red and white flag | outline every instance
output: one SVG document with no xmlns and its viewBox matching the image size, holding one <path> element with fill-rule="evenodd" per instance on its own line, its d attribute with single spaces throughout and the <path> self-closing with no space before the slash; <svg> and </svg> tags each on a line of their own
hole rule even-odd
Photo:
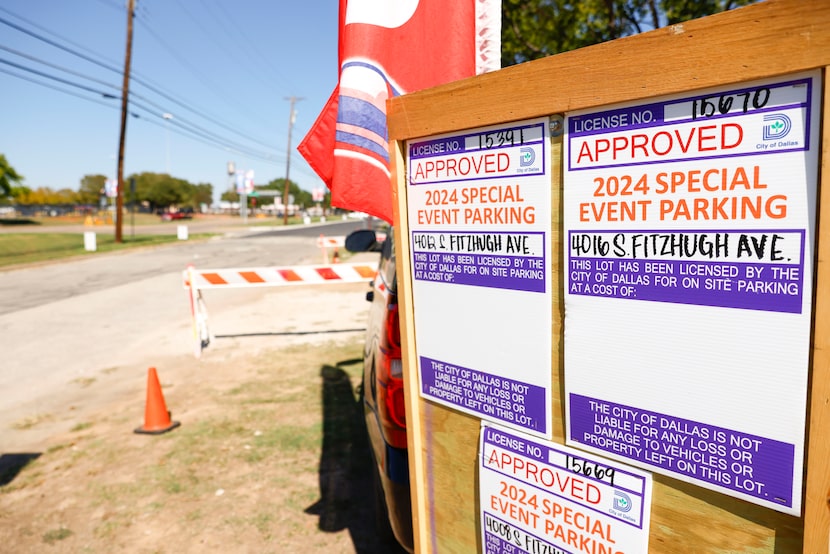
<svg viewBox="0 0 830 554">
<path fill-rule="evenodd" d="M 501 0 L 340 0 L 339 83 L 312 127 L 297 149 L 331 190 L 332 205 L 346 209 L 365 212 L 392 223 L 393 214 L 385 102 L 388 98 L 498 69 L 500 65 Z"/>
</svg>

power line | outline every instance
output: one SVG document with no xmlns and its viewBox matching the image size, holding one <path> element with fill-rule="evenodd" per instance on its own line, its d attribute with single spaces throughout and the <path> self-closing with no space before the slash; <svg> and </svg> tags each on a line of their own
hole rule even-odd
<svg viewBox="0 0 830 554">
<path fill-rule="evenodd" d="M 80 44 L 58 34 L 30 20 L 12 12 L 11 11 L 0 6 L 0 11 L 4 12 L 20 20 L 25 22 L 32 27 L 36 28 L 51 35 L 55 36 L 79 49 L 83 50 L 92 54 L 96 54 L 92 50 Z M 114 64 L 115 62 L 111 60 L 107 60 Z M 35 38 L 41 39 L 39 37 L 35 36 Z M 123 6 L 120 11 L 123 11 Z"/>
<path fill-rule="evenodd" d="M 256 80 L 267 89 L 274 88 L 272 83 L 267 82 L 263 77 L 261 72 L 252 64 L 252 57 L 249 55 L 241 55 L 232 59 L 235 61 L 240 61 L 247 62 L 249 70 L 248 75 Z M 239 36 L 235 42 L 225 26 L 219 25 L 219 27 L 231 40 L 234 45 L 239 45 L 248 46 L 248 42 L 244 40 L 239 40 Z M 228 56 L 228 59 L 231 59 L 228 49 L 222 49 L 223 53 Z M 206 35 L 207 31 L 202 27 L 200 23 L 197 23 Z M 250 54 L 251 50 L 247 48 L 248 54 Z M 192 16 L 191 17 L 195 22 L 196 20 Z M 185 9 L 183 4 L 179 4 Z"/>
<path fill-rule="evenodd" d="M 111 108 L 118 108 L 97 98 L 91 98 L 74 92 L 70 90 L 63 89 L 45 82 L 39 81 L 28 76 L 16 73 L 0 67 L 0 73 L 4 73 L 22 80 L 28 81 L 35 84 L 72 96 L 98 104 Z M 130 114 L 137 118 L 138 114 Z"/>
<path fill-rule="evenodd" d="M 255 142 L 266 148 L 273 148 L 273 146 L 240 131 L 232 126 L 226 124 L 212 117 L 197 111 L 189 104 L 179 100 L 167 93 L 148 83 L 142 79 L 134 76 L 133 80 L 151 91 L 185 109 L 194 114 L 250 141 Z M 102 62 L 91 57 L 64 46 L 50 39 L 39 34 L 26 29 L 0 16 L 0 23 L 4 24 L 68 53 L 72 54 L 98 66 L 121 75 L 121 70 L 116 67 Z M 12 13 L 1 7 L 0 12 Z M 54 34 L 49 31 L 44 29 L 47 33 Z M 15 15 L 17 17 L 25 21 L 25 19 Z"/>
<path fill-rule="evenodd" d="M 112 9 L 119 11 L 123 11 L 125 8 L 121 5 L 114 1 L 102 0 L 97 0 L 100 4 L 104 5 Z"/>
<path fill-rule="evenodd" d="M 66 52 L 70 53 L 94 64 L 117 73 L 122 73 L 119 69 L 94 59 L 84 54 L 72 50 L 52 40 L 42 36 L 16 24 L 0 16 L 0 22 L 18 31 L 37 39 Z M 0 7 L 2 11 L 8 11 Z"/>
<path fill-rule="evenodd" d="M 151 35 L 173 59 L 179 62 L 179 64 L 187 70 L 209 91 L 225 103 L 234 107 L 240 109 L 239 105 L 232 102 L 225 98 L 221 97 L 218 93 L 216 84 L 211 82 L 203 75 L 195 71 L 192 64 L 187 63 L 187 60 L 181 57 L 177 51 L 168 45 L 164 39 L 149 25 L 145 23 L 143 17 L 139 17 L 138 20 L 144 31 Z"/>
<path fill-rule="evenodd" d="M 117 99 L 120 97 L 106 92 L 96 90 L 90 87 L 64 79 L 55 76 L 49 75 L 43 72 L 30 68 L 21 65 L 2 58 L 0 58 L 0 63 L 6 64 L 21 70 L 25 71 L 63 83 L 80 89 L 99 94 L 106 98 Z"/>
<path fill-rule="evenodd" d="M 104 85 L 117 90 L 117 86 L 106 82 L 46 61 L 26 54 L 10 48 L 0 45 L 0 49 L 7 51 L 48 66 Z M 217 142 L 226 141 L 226 144 L 231 145 L 238 149 L 247 149 L 248 147 L 239 143 L 225 139 L 209 130 L 194 123 L 190 123 L 184 120 L 184 125 L 198 129 L 202 133 L 213 137 L 217 137 Z M 0 63 L 5 63 L 26 71 L 38 74 L 44 77 L 60 80 L 60 78 L 49 75 L 27 67 L 4 60 L 0 58 Z M 159 110 L 159 113 L 169 113 L 167 109 L 155 102 L 140 95 L 134 93 L 132 96 L 140 99 Z M 88 91 L 97 92 L 108 98 L 120 98 L 120 96 L 111 95 L 92 89 L 87 88 Z M 141 105 L 133 99 L 130 103 L 141 107 L 152 114 L 153 110 Z M 83 85 L 63 81 L 64 83 L 81 88 Z M 265 158 L 273 157 L 266 153 L 259 153 L 258 155 Z M 177 118 L 176 123 L 181 124 L 183 118 Z"/>
<path fill-rule="evenodd" d="M 88 56 L 84 56 L 70 49 L 56 45 L 40 35 L 32 32 L 22 31 L 32 37 L 57 47 L 71 54 L 82 58 L 94 64 L 114 72 L 120 76 L 121 70 L 117 68 L 113 60 L 102 57 L 100 57 L 110 63 L 106 64 Z M 83 50 L 95 56 L 99 56 L 99 54 L 82 45 L 52 31 L 36 23 L 10 11 L 0 6 L 0 11 L 4 12 L 26 23 L 31 26 L 60 39 L 78 49 Z M 158 86 L 150 80 L 142 77 L 133 71 L 133 79 L 136 83 L 141 84 L 154 92 Z M 126 7 L 118 6 L 119 11 L 124 12 Z M 171 98 L 171 101 L 182 103 L 183 106 L 188 107 L 180 101 Z M 97 1 L 113 5 L 103 0 Z M 0 22 L 6 23 L 1 17 Z M 156 92 L 163 95 L 161 91 Z M 47 63 L 40 60 L 40 63 Z"/>
<path fill-rule="evenodd" d="M 217 135 L 197 125 L 178 119 L 173 119 L 175 126 L 179 127 L 182 132 L 173 131 L 181 135 L 224 150 L 229 150 L 258 160 L 276 164 L 282 159 L 274 159 L 278 154 L 273 155 L 252 150 L 245 146 L 231 141 L 223 140 Z M 30 73 L 110 99 L 117 99 L 121 97 L 96 89 L 8 61 L 0 58 L 0 62 Z M 60 92 L 69 93 L 68 91 L 19 75 L 9 71 L 4 71 L 0 68 L 2 72 Z M 161 114 L 134 100 L 129 103 L 138 109 L 146 112 L 156 118 L 162 118 Z M 153 123 L 152 119 L 143 118 L 138 112 L 133 110 L 129 114 L 135 118 L 139 118 Z M 100 102 L 96 102 L 117 110 L 118 107 Z M 90 98 L 75 94 L 70 95 L 89 100 L 95 100 Z"/>
<path fill-rule="evenodd" d="M 251 41 L 237 39 L 240 36 L 244 36 L 244 28 L 235 21 L 232 13 L 228 11 L 222 3 L 214 0 L 213 5 L 221 11 L 224 18 L 233 25 L 223 25 L 220 19 L 211 10 L 207 1 L 202 0 L 203 5 L 207 8 L 207 13 L 217 22 L 217 26 L 223 31 L 233 45 L 240 45 L 255 57 L 258 57 L 263 66 L 271 70 L 279 82 L 286 83 L 291 87 L 291 83 L 271 62 L 261 51 L 253 47 Z M 239 34 L 235 37 L 228 30 L 229 27 L 239 30 Z M 254 71 L 255 75 L 259 76 L 259 71 Z"/>
<path fill-rule="evenodd" d="M 232 106 L 241 113 L 244 113 L 252 121 L 261 122 L 261 115 L 248 110 L 249 107 L 245 104 L 240 104 L 231 100 L 226 96 L 219 94 L 220 87 L 216 82 L 212 82 L 202 74 L 195 70 L 193 64 L 189 63 L 155 31 L 149 21 L 145 22 L 146 17 L 139 17 L 139 22 L 144 30 L 148 32 L 162 47 L 166 52 L 191 74 L 197 78 L 207 90 L 227 105 Z M 180 6 L 189 20 L 193 22 L 204 34 L 211 43 L 215 41 L 208 31 L 203 27 L 202 23 L 191 14 L 183 4 L 179 3 Z M 227 49 L 222 49 L 222 52 L 227 55 Z"/>
<path fill-rule="evenodd" d="M 117 89 L 117 86 L 96 78 L 52 63 L 19 51 L 15 49 L 0 45 L 0 49 L 16 55 L 61 71 L 113 88 Z"/>
<path fill-rule="evenodd" d="M 209 147 L 254 159 L 275 166 L 282 166 L 283 160 L 270 157 L 262 157 L 256 153 L 238 149 L 219 143 L 215 140 L 207 138 L 182 127 L 169 130 L 175 134 L 203 144 Z M 0 72 L 11 76 L 67 95 L 112 109 L 120 109 L 116 106 L 99 99 L 86 96 L 32 78 L 26 75 L 19 74 L 0 67 Z M 155 112 L 149 112 L 152 117 L 142 117 L 140 113 L 132 109 L 130 116 L 145 123 L 151 124 L 163 129 L 167 129 L 163 123 L 157 120 L 158 116 Z M 316 175 L 299 167 L 294 170 L 308 177 L 316 178 Z M 138 109 L 147 110 L 143 106 Z"/>
<path fill-rule="evenodd" d="M 178 116 L 174 120 L 174 127 L 171 131 L 179 135 L 206 145 L 276 165 L 283 162 L 284 157 L 268 153 L 275 147 L 272 143 L 260 140 L 195 108 L 193 103 L 178 99 L 143 77 L 132 76 L 135 83 L 203 119 L 265 148 L 266 152 L 258 151 L 240 143 L 228 140 L 225 135 L 218 135 L 205 128 Z M 114 62 L 110 62 L 95 52 L 0 6 L 0 11 L 13 17 L 63 42 L 45 36 L 7 18 L 0 16 L 0 23 L 97 66 L 121 75 L 120 71 Z M 36 76 L 42 79 L 59 83 L 102 98 L 115 99 L 121 97 L 76 81 L 66 79 L 4 59 L 2 64 Z M 130 105 L 134 107 L 129 112 L 130 116 L 162 127 L 161 116 L 146 105 L 155 106 L 163 113 L 171 112 L 145 96 L 132 92 Z M 71 96 L 116 109 L 113 105 L 94 97 L 89 97 L 0 67 L 1 73 Z M 102 80 L 35 57 L 11 48 L 0 46 L 5 51 L 112 89 L 118 89 L 115 85 Z M 116 0 L 97 0 L 107 6 L 124 13 L 125 8 L 116 5 Z M 135 18 L 143 25 L 142 16 L 149 13 L 142 3 L 139 16 Z M 307 176 L 316 177 L 313 173 L 307 171 L 301 166 L 296 169 Z M 83 50 L 92 54 L 84 54 L 78 51 Z M 64 44 L 70 44 L 76 48 L 70 48 Z M 292 156 L 289 149 L 289 161 Z M 143 117 L 139 112 L 146 112 Z M 144 104 L 135 100 L 141 99 Z"/>
</svg>

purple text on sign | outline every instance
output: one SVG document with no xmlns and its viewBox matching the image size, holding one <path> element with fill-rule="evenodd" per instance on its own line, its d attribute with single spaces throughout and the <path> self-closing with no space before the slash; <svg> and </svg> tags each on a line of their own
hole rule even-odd
<svg viewBox="0 0 830 554">
<path fill-rule="evenodd" d="M 664 414 L 578 395 L 571 393 L 570 398 L 569 425 L 572 440 L 613 454 L 694 479 L 788 507 L 792 507 L 792 491 L 795 448 L 792 444 Z"/>
<path fill-rule="evenodd" d="M 421 356 L 420 360 L 423 394 L 456 406 L 483 415 L 486 419 L 504 422 L 540 433 L 547 433 L 546 415 L 545 388 L 475 370 Z"/>
</svg>

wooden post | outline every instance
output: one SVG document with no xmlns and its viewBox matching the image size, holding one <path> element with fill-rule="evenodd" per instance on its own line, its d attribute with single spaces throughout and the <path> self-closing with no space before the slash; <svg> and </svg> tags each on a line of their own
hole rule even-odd
<svg viewBox="0 0 830 554">
<path fill-rule="evenodd" d="M 127 14 L 127 38 L 122 90 L 122 105 L 121 109 L 117 177 L 116 209 L 115 222 L 115 243 L 123 243 L 123 198 L 124 180 L 123 176 L 124 166 L 124 154 L 128 108 L 129 104 L 129 88 L 133 31 L 134 6 L 135 0 L 129 0 Z"/>
</svg>

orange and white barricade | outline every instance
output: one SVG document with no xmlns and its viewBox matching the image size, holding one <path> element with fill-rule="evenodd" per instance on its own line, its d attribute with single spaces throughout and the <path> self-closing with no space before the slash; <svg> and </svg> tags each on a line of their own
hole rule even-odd
<svg viewBox="0 0 830 554">
<path fill-rule="evenodd" d="M 346 264 L 331 264 L 296 266 L 234 269 L 197 269 L 190 264 L 183 273 L 183 286 L 188 291 L 190 303 L 194 341 L 194 353 L 198 359 L 201 355 L 202 350 L 207 347 L 213 338 L 209 330 L 207 309 L 201 291 L 207 289 L 225 289 L 247 287 L 264 287 L 329 284 L 355 282 L 367 282 L 373 279 L 377 271 L 377 265 L 368 263 L 350 263 Z"/>
<path fill-rule="evenodd" d="M 318 247 L 321 248 L 324 264 L 329 264 L 328 249 L 330 248 L 334 248 L 332 263 L 338 263 L 339 259 L 338 248 L 345 246 L 345 236 L 325 236 L 321 234 L 318 239 L 317 242 Z"/>
</svg>

